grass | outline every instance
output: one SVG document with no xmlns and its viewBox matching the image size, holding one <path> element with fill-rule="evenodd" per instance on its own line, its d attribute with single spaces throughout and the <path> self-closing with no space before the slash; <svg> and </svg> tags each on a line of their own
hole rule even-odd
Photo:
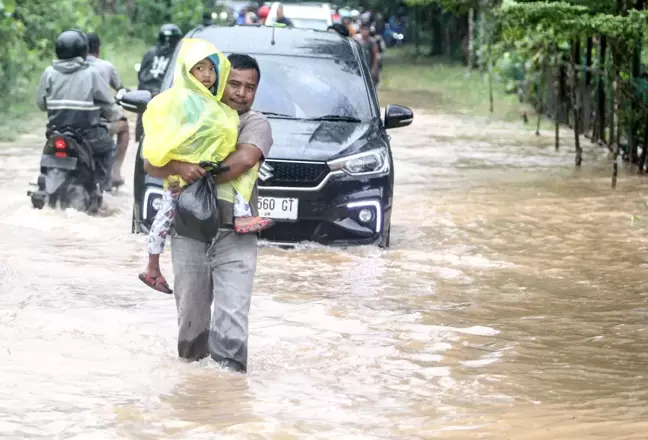
<svg viewBox="0 0 648 440">
<path fill-rule="evenodd" d="M 493 79 L 494 112 L 490 114 L 488 76 L 485 72 L 482 78 L 478 70 L 473 70 L 468 78 L 466 67 L 456 61 L 426 56 L 416 56 L 412 47 L 388 49 L 385 53 L 380 89 L 381 97 L 388 97 L 390 102 L 396 102 L 400 99 L 400 103 L 430 110 L 436 110 L 446 113 L 467 114 L 490 117 L 511 121 L 519 121 L 522 113 L 526 111 L 530 119 L 534 113 L 530 108 L 520 103 L 516 95 L 506 93 L 503 85 Z"/>
<path fill-rule="evenodd" d="M 111 43 L 107 42 L 102 45 L 101 53 L 101 57 L 109 61 L 114 64 L 120 76 L 125 87 L 130 88 L 136 88 L 138 82 L 137 77 L 137 73 L 134 68 L 135 64 L 141 62 L 143 55 L 150 48 L 143 40 L 130 40 L 127 42 Z"/>
<path fill-rule="evenodd" d="M 27 131 L 42 128 L 43 130 L 46 122 L 46 117 L 44 113 L 40 112 L 35 103 L 35 94 L 40 76 L 46 67 L 51 64 L 51 60 L 45 60 L 39 68 L 35 68 L 33 76 L 29 78 L 29 85 L 20 97 L 8 107 L 0 110 L 0 141 L 8 141 L 15 140 L 18 135 Z M 133 88 L 137 87 L 137 73 L 134 69 L 134 65 L 141 61 L 144 54 L 149 47 L 141 39 L 117 42 L 107 42 L 102 45 L 101 57 L 113 63 L 120 75 L 124 86 Z"/>
<path fill-rule="evenodd" d="M 18 134 L 29 130 L 35 127 L 39 120 L 45 121 L 45 117 L 41 114 L 35 103 L 35 95 L 41 73 L 48 64 L 43 63 L 41 69 L 34 69 L 34 72 L 39 71 L 39 73 L 34 75 L 28 79 L 29 81 L 24 93 L 21 94 L 18 99 L 13 101 L 6 107 L 0 108 L 0 141 L 10 141 L 15 139 Z"/>
</svg>

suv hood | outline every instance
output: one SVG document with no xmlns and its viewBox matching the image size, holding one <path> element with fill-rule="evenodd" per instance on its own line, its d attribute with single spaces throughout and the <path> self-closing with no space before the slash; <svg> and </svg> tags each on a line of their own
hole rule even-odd
<svg viewBox="0 0 648 440">
<path fill-rule="evenodd" d="M 268 118 L 272 128 L 273 144 L 268 159 L 284 159 L 314 161 L 325 161 L 342 155 L 351 154 L 362 147 L 367 141 L 380 139 L 380 132 L 378 128 L 378 121 L 372 122 L 312 121 L 281 119 L 270 118 Z"/>
</svg>

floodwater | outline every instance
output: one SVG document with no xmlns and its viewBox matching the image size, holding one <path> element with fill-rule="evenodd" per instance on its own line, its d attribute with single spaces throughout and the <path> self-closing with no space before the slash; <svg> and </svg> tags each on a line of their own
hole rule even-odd
<svg viewBox="0 0 648 440">
<path fill-rule="evenodd" d="M 24 191 L 35 178 L 43 136 L 40 130 L 0 147 L 0 229 L 0 437 L 10 439 L 356 439 L 648 439 L 648 267 L 646 257 L 648 227 L 647 180 L 622 169 L 617 190 L 610 189 L 610 164 L 605 150 L 586 145 L 582 171 L 573 169 L 573 147 L 554 152 L 552 131 L 534 137 L 533 127 L 417 110 L 413 126 L 392 131 L 396 181 L 391 250 L 383 251 L 368 247 L 343 250 L 311 245 L 289 250 L 262 247 L 251 311 L 250 374 L 227 373 L 209 361 L 189 365 L 176 359 L 176 314 L 173 297 L 153 292 L 136 279 L 146 260 L 146 237 L 129 233 L 132 197 L 129 187 L 106 199 L 108 211 L 97 219 L 73 212 L 33 211 Z M 131 176 L 135 149 L 131 147 L 125 173 Z M 167 275 L 171 274 L 169 253 L 162 257 Z"/>
</svg>

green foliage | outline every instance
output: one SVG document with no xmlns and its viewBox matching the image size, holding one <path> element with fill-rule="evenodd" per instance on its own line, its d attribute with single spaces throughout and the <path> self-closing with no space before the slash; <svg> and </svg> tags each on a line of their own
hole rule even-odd
<svg viewBox="0 0 648 440">
<path fill-rule="evenodd" d="M 160 24 L 174 21 L 185 33 L 200 23 L 203 10 L 203 0 L 56 0 L 0 0 L 0 85 L 0 94 L 5 102 L 12 103 L 11 107 L 0 107 L 0 116 L 14 115 L 25 112 L 25 103 L 31 103 L 35 84 L 43 69 L 54 57 L 53 43 L 58 35 L 66 29 L 75 28 L 86 32 L 95 31 L 101 36 L 105 48 L 125 47 L 136 48 L 141 51 L 139 58 L 147 47 L 140 41 L 145 40 L 147 45 L 154 44 Z M 128 71 L 132 70 L 132 63 Z"/>
<path fill-rule="evenodd" d="M 590 11 L 594 12 L 611 13 L 615 12 L 616 2 L 613 0 L 516 0 L 515 3 L 523 3 L 527 4 L 543 2 L 544 3 L 566 3 L 572 5 L 586 7 Z"/>
<path fill-rule="evenodd" d="M 572 0 L 572 2 L 560 1 L 541 1 L 518 3 L 503 7 L 494 13 L 496 17 L 505 29 L 509 39 L 514 38 L 533 29 L 541 28 L 549 31 L 553 39 L 566 39 L 583 38 L 601 35 L 605 35 L 619 44 L 631 44 L 642 37 L 642 33 L 648 25 L 648 11 L 640 11 L 632 10 L 625 16 L 608 13 L 598 12 L 604 9 L 598 1 L 589 2 L 585 0 Z M 594 7 L 584 6 L 591 3 Z M 605 0 L 608 4 L 612 2 Z"/>
<path fill-rule="evenodd" d="M 58 3 L 42 0 L 34 0 L 18 4 L 15 0 L 0 1 L 0 40 L 4 42 L 0 47 L 0 96 L 8 102 L 14 102 L 16 98 L 26 93 L 30 85 L 34 67 L 42 64 L 41 59 L 51 59 L 52 43 L 58 33 L 67 27 L 78 26 L 86 26 L 90 24 L 94 15 L 85 1 L 77 0 L 70 0 Z"/>
<path fill-rule="evenodd" d="M 481 8 L 486 9 L 492 9 L 501 5 L 502 0 L 405 0 L 405 3 L 411 6 L 436 6 L 441 8 L 446 11 L 459 15 L 467 13 L 471 9 L 477 9 Z"/>
</svg>

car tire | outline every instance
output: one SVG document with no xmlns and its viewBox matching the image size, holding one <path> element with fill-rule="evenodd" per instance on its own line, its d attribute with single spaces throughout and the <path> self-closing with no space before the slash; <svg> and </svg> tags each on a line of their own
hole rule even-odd
<svg viewBox="0 0 648 440">
<path fill-rule="evenodd" d="M 389 228 L 383 236 L 383 239 L 379 247 L 383 249 L 388 249 L 390 246 L 390 238 L 391 228 Z"/>
<path fill-rule="evenodd" d="M 136 216 L 135 212 L 136 208 L 134 204 L 133 208 L 131 226 L 131 231 L 133 234 L 137 234 L 140 233 L 139 227 L 137 222 L 136 220 Z"/>
</svg>

